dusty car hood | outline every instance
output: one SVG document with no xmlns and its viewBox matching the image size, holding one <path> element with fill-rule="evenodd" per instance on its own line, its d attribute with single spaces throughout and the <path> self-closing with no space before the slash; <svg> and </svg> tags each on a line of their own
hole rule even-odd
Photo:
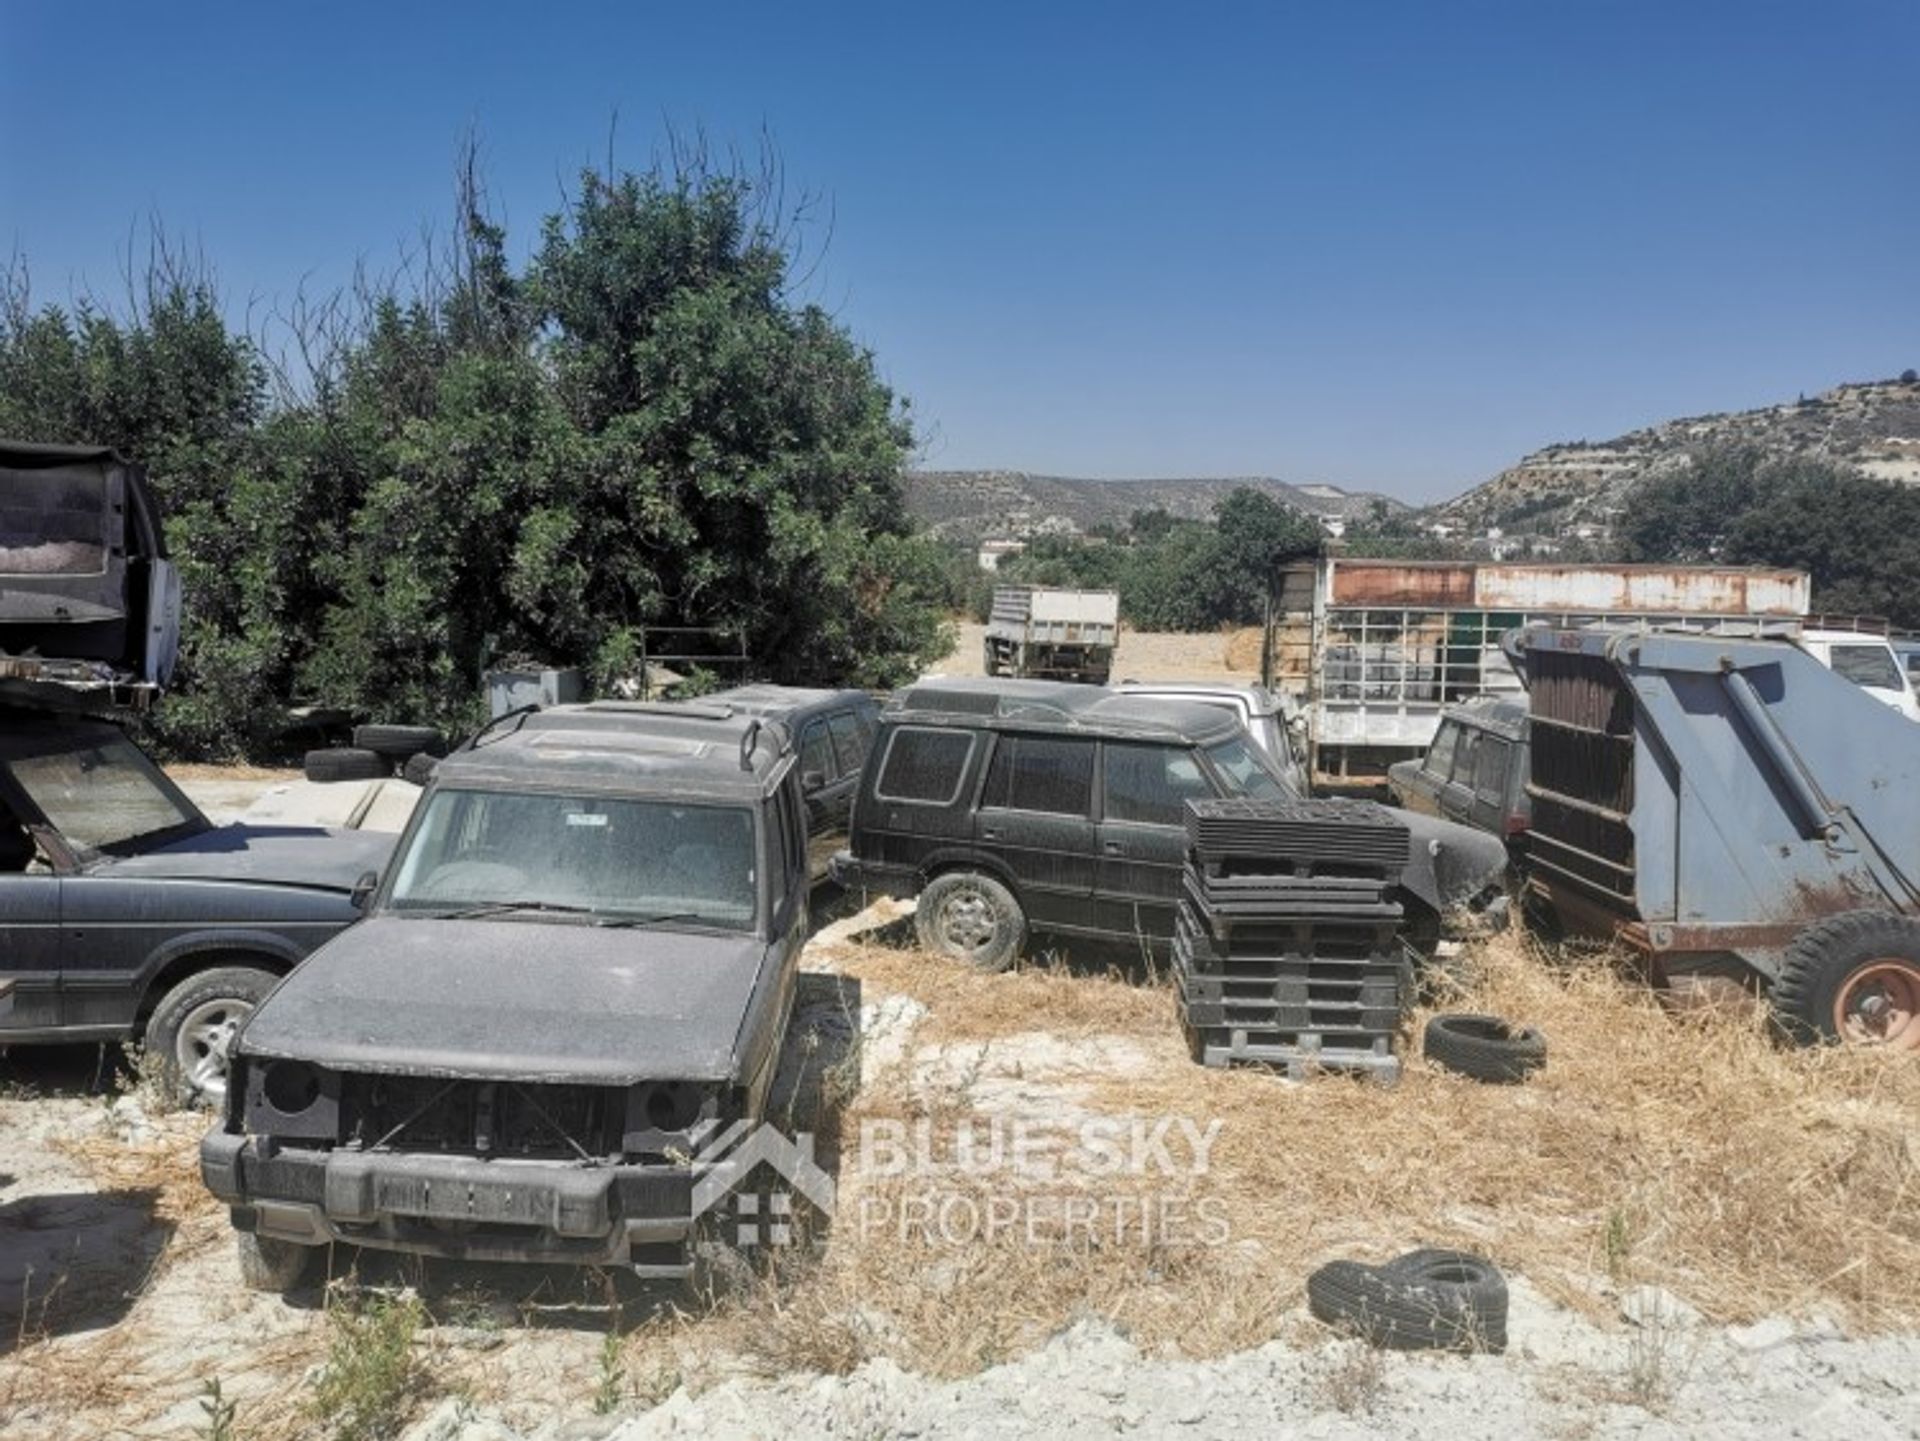
<svg viewBox="0 0 1920 1441">
<path fill-rule="evenodd" d="M 736 1042 L 765 956 L 766 944 L 756 938 L 503 919 L 441 920 L 376 916 L 350 928 L 315 952 L 275 989 L 246 1024 L 239 1046 L 243 1054 L 293 1057 L 342 1070 L 623 1084 L 648 1079 L 724 1080 L 732 1074 Z"/>
<path fill-rule="evenodd" d="M 235 824 L 219 827 L 140 855 L 108 859 L 100 869 L 113 876 L 217 880 L 278 884 L 349 891 L 363 873 L 383 867 L 397 839 L 394 835 L 312 827 Z"/>
<path fill-rule="evenodd" d="M 1411 831 L 1410 861 L 1402 877 L 1403 884 L 1438 912 L 1464 904 L 1501 880 L 1508 864 L 1507 848 L 1500 838 L 1455 822 L 1396 807 L 1393 812 Z"/>
</svg>

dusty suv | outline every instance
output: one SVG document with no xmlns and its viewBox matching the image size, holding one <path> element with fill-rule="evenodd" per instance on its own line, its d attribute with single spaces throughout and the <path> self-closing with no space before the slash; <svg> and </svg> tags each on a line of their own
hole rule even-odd
<svg viewBox="0 0 1920 1441">
<path fill-rule="evenodd" d="M 835 857 L 834 877 L 851 890 L 919 897 L 915 921 L 924 946 L 990 971 L 1011 965 L 1033 932 L 1115 941 L 1163 952 L 1170 947 L 1187 848 L 1184 811 L 1187 800 L 1228 797 L 1283 798 L 1297 795 L 1230 710 L 1214 705 L 1039 680 L 922 681 L 888 704 L 854 809 L 851 849 Z M 1403 879 L 1412 942 L 1439 940 L 1443 921 L 1459 907 L 1504 906 L 1505 850 L 1497 840 L 1446 821 L 1407 814 L 1414 845 Z"/>
<path fill-rule="evenodd" d="M 685 1275 L 693 1226 L 695 1162 L 712 1134 L 761 1116 L 793 1002 L 807 909 L 804 812 L 795 752 L 783 727 L 723 706 L 598 703 L 510 716 L 439 763 L 362 923 L 319 951 L 261 1004 L 238 1038 L 225 1121 L 201 1146 L 205 1184 L 232 1207 L 244 1279 L 260 1289 L 295 1286 L 317 1248 L 333 1241 L 452 1258 L 629 1266 L 644 1276 Z"/>
<path fill-rule="evenodd" d="M 0 977 L 12 983 L 13 1009 L 0 1015 L 0 1047 L 43 1042 L 109 1041 L 141 1037 L 183 1099 L 219 1100 L 225 1092 L 230 1040 L 257 1001 L 307 953 L 360 918 L 352 897 L 357 883 L 384 864 L 392 836 L 301 825 L 213 824 L 139 749 L 117 723 L 78 715 L 0 708 Z"/>
</svg>

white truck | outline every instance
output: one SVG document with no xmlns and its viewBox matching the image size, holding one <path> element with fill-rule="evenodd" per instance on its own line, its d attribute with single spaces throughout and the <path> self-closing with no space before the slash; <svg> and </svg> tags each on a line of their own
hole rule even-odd
<svg viewBox="0 0 1920 1441">
<path fill-rule="evenodd" d="M 984 642 L 984 664 L 987 675 L 1076 681 L 1099 685 L 1108 683 L 1119 636 L 1119 597 L 1117 592 L 1008 586 L 996 588 Z"/>
</svg>

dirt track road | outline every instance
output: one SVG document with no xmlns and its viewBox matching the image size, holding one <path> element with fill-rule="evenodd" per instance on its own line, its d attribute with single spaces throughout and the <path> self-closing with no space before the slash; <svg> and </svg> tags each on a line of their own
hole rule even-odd
<svg viewBox="0 0 1920 1441">
<path fill-rule="evenodd" d="M 1258 679 L 1256 671 L 1229 669 L 1227 656 L 1228 638 L 1226 633 L 1190 634 L 1129 631 L 1123 629 L 1113 672 L 1114 679 L 1169 680 L 1182 679 L 1249 682 Z M 984 624 L 962 623 L 954 652 L 935 668 L 936 673 L 961 676 L 983 675 Z"/>
</svg>

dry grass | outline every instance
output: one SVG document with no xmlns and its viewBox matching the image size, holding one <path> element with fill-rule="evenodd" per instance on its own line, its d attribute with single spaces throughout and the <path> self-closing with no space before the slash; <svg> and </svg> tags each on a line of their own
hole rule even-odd
<svg viewBox="0 0 1920 1441">
<path fill-rule="evenodd" d="M 1409 1043 L 1407 1076 L 1393 1090 L 1332 1075 L 1298 1086 L 1252 1071 L 1201 1071 L 1185 1058 L 1166 989 L 1040 967 L 1001 977 L 978 977 L 906 951 L 856 950 L 841 961 L 869 992 L 907 991 L 931 1009 L 915 1042 L 949 1052 L 1033 1034 L 1124 1038 L 1147 1063 L 1124 1075 L 1077 1077 L 1059 1094 L 1032 1101 L 1038 1115 L 1062 1095 L 1107 1114 L 1222 1121 L 1209 1174 L 1175 1184 L 1186 1201 L 1217 1204 L 1232 1230 L 1227 1246 L 1027 1245 L 1017 1238 L 959 1244 L 884 1230 L 852 1245 L 848 1221 L 862 1201 L 914 1183 L 842 1178 L 839 1235 L 811 1276 L 743 1305 L 726 1331 L 748 1355 L 839 1371 L 880 1350 L 934 1374 L 959 1375 L 1026 1350 L 1083 1314 L 1107 1315 L 1146 1347 L 1209 1356 L 1264 1341 L 1301 1299 L 1306 1272 L 1333 1255 L 1381 1258 L 1420 1244 L 1482 1251 L 1563 1302 L 1605 1319 L 1613 1289 L 1630 1282 L 1665 1285 L 1720 1322 L 1823 1310 L 1864 1331 L 1920 1325 L 1909 1277 L 1920 1264 L 1920 1067 L 1899 1056 L 1781 1049 L 1754 1015 L 1674 1016 L 1599 959 L 1557 970 L 1513 936 L 1477 949 L 1447 1008 L 1490 1010 L 1543 1028 L 1551 1046 L 1548 1068 L 1524 1087 L 1487 1087 L 1428 1066 Z M 942 1088 L 891 1075 L 856 1100 L 846 1133 L 870 1116 L 914 1116 L 951 1128 L 972 1114 L 965 1070 Z M 941 1190 L 988 1199 L 1006 1178 L 941 1179 Z"/>
</svg>

